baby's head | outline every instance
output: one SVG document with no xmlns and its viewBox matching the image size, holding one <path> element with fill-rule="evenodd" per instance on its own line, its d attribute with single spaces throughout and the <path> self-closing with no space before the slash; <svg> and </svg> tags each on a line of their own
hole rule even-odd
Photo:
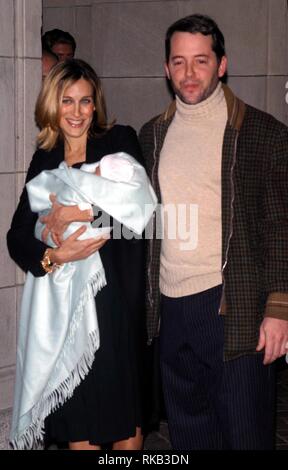
<svg viewBox="0 0 288 470">
<path fill-rule="evenodd" d="M 123 152 L 123 156 L 117 152 L 116 154 L 107 155 L 102 158 L 100 162 L 95 171 L 95 175 L 101 176 L 107 179 L 113 180 L 117 182 L 128 182 L 132 179 L 134 172 L 133 164 L 126 158 Z"/>
</svg>

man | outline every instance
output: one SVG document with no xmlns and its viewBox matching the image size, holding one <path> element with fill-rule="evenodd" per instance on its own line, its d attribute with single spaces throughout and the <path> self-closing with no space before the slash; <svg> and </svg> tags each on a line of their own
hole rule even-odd
<svg viewBox="0 0 288 470">
<path fill-rule="evenodd" d="M 160 362 L 164 396 L 172 445 L 176 449 L 272 449 L 274 437 L 274 361 L 287 352 L 288 326 L 288 226 L 287 221 L 288 199 L 288 129 L 271 116 L 243 103 L 219 80 L 226 74 L 227 62 L 223 35 L 214 21 L 207 16 L 191 15 L 172 24 L 166 33 L 166 73 L 177 98 L 165 113 L 144 125 L 140 133 L 140 141 L 152 184 L 164 208 L 174 207 L 182 228 L 187 217 L 181 216 L 180 209 L 184 205 L 187 213 L 193 214 L 191 231 L 197 243 L 189 250 L 178 232 L 171 238 L 171 218 L 164 217 L 162 241 L 157 236 L 159 219 L 155 217 L 147 258 L 147 316 L 149 341 L 158 335 L 160 302 L 161 306 L 160 344 Z"/>
<path fill-rule="evenodd" d="M 42 52 L 42 81 L 43 81 L 53 67 L 58 63 L 58 59 L 57 55 L 52 52 L 51 52 L 48 50 L 43 49 Z"/>
<path fill-rule="evenodd" d="M 42 36 L 42 47 L 50 50 L 57 55 L 60 62 L 66 61 L 64 60 L 69 59 L 74 58 L 76 47 L 76 43 L 74 37 L 68 32 L 57 29 L 52 30 L 48 31 Z"/>
</svg>

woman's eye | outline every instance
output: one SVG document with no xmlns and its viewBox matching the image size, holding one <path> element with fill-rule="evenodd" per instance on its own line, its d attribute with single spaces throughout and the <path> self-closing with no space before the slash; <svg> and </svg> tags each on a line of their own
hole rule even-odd
<svg viewBox="0 0 288 470">
<path fill-rule="evenodd" d="M 92 99 L 88 98 L 85 98 L 80 101 L 85 104 L 89 104 L 92 103 Z"/>
<path fill-rule="evenodd" d="M 63 104 L 69 104 L 73 101 L 71 99 L 67 98 L 63 98 L 62 101 Z"/>
</svg>

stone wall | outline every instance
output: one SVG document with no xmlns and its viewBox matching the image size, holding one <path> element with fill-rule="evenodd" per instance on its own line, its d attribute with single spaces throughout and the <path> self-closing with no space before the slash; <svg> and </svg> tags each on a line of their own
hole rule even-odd
<svg viewBox="0 0 288 470">
<path fill-rule="evenodd" d="M 163 110 L 170 100 L 164 75 L 164 32 L 171 23 L 182 16 L 197 12 L 208 14 L 215 18 L 225 35 L 229 62 L 229 83 L 239 96 L 248 102 L 272 113 L 288 125 L 288 68 L 287 1 L 283 0 L 89 0 L 43 0 L 43 31 L 56 27 L 69 31 L 75 36 L 77 43 L 77 56 L 89 61 L 96 69 L 104 84 L 110 115 L 116 117 L 118 122 L 132 124 L 137 130 L 149 118 Z M 6 234 L 24 182 L 25 173 L 33 152 L 36 130 L 33 119 L 35 99 L 38 93 L 41 79 L 40 56 L 41 52 L 40 37 L 42 0 L 0 0 L 0 99 L 1 115 L 0 138 L 1 143 L 0 160 L 0 258 L 1 262 L 0 277 L 0 448 L 6 438 L 8 417 L 12 404 L 17 324 L 17 320 L 24 276 L 9 257 L 6 246 Z"/>
<path fill-rule="evenodd" d="M 75 37 L 78 45 L 77 56 L 89 61 L 93 65 L 103 81 L 110 115 L 116 117 L 118 122 L 132 124 L 137 129 L 152 116 L 162 111 L 170 100 L 164 76 L 164 35 L 168 26 L 178 18 L 193 13 L 204 13 L 213 17 L 225 34 L 229 64 L 229 84 L 238 95 L 251 104 L 269 112 L 288 124 L 288 106 L 284 98 L 287 93 L 286 84 L 288 80 L 288 31 L 287 0 L 126 0 L 43 0 L 43 23 L 44 31 L 57 27 L 71 32 Z"/>
<path fill-rule="evenodd" d="M 41 0 L 0 0 L 0 105 L 1 115 L 0 138 L 1 145 L 0 154 L 0 254 L 1 265 L 0 274 L 0 449 L 4 446 L 6 441 L 9 419 L 9 409 L 12 405 L 14 376 L 15 372 L 15 360 L 17 325 L 17 316 L 24 277 L 23 274 L 9 257 L 6 246 L 6 235 L 24 180 L 26 170 L 32 155 L 36 130 L 33 117 L 35 100 L 41 81 L 41 49 L 40 40 L 42 4 Z"/>
</svg>

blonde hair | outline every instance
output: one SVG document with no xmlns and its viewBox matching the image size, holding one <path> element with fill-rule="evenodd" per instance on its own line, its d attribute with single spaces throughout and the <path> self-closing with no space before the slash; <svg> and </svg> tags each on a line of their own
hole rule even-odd
<svg viewBox="0 0 288 470">
<path fill-rule="evenodd" d="M 44 81 L 36 103 L 35 114 L 36 123 L 40 129 L 37 139 L 37 145 L 41 148 L 49 151 L 55 146 L 59 138 L 63 137 L 62 132 L 59 126 L 59 111 L 63 96 L 66 89 L 80 79 L 85 79 L 91 84 L 93 91 L 93 96 L 95 107 L 93 119 L 89 131 L 89 135 L 98 136 L 102 134 L 113 126 L 115 121 L 109 124 L 107 120 L 106 106 L 102 86 L 99 78 L 91 66 L 82 60 L 78 59 L 70 59 L 70 60 L 56 64 L 47 76 Z"/>
</svg>

